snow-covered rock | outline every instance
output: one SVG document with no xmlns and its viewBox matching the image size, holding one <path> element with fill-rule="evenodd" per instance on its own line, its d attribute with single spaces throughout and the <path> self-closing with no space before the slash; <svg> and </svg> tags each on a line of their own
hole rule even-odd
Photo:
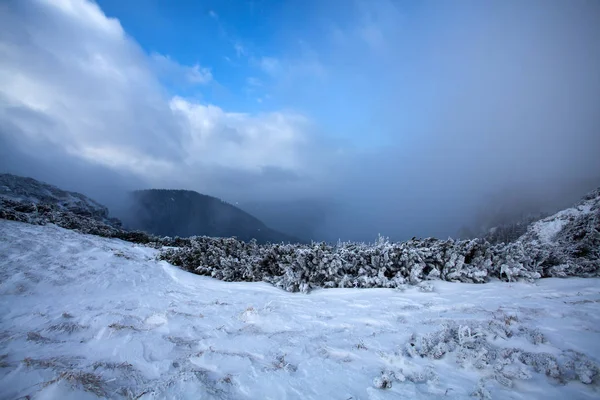
<svg viewBox="0 0 600 400">
<path fill-rule="evenodd" d="M 5 199 L 24 204 L 30 204 L 34 206 L 41 205 L 48 205 L 53 206 L 58 210 L 71 213 L 79 216 L 92 218 L 111 226 L 120 227 L 120 222 L 116 219 L 109 217 L 109 212 L 106 207 L 87 197 L 79 193 L 66 191 L 49 184 L 35 180 L 36 179 L 7 174 L 0 174 L 0 199 Z"/>
</svg>

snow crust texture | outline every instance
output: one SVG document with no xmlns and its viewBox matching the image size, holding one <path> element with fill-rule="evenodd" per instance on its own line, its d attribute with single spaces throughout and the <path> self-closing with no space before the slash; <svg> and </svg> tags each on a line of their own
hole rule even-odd
<svg viewBox="0 0 600 400">
<path fill-rule="evenodd" d="M 314 290 L 308 295 L 283 291 L 266 283 L 224 282 L 188 273 L 156 258 L 160 250 L 132 243 L 83 234 L 52 225 L 40 226 L 0 220 L 0 398 L 79 399 L 111 398 L 142 399 L 414 399 L 490 399 L 593 399 L 599 397 L 600 278 L 541 279 L 533 283 L 492 281 L 484 285 L 434 281 L 388 289 L 348 289 Z"/>
</svg>

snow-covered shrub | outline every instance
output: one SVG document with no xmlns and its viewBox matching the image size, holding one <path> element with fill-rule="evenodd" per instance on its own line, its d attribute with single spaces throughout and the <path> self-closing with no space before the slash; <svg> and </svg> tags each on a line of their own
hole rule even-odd
<svg viewBox="0 0 600 400">
<path fill-rule="evenodd" d="M 478 385 L 475 389 L 471 394 L 471 396 L 479 400 L 491 400 L 492 398 L 491 394 L 485 385 L 485 379 L 484 381 L 483 379 L 479 381 Z"/>
<path fill-rule="evenodd" d="M 118 224 L 112 224 L 104 216 L 76 214 L 57 205 L 22 202 L 0 197 L 0 218 L 36 224 L 53 223 L 61 227 L 110 238 L 117 238 L 162 249 L 159 258 L 194 273 L 228 281 L 264 281 L 290 292 L 307 292 L 315 288 L 399 288 L 407 284 L 418 285 L 430 280 L 440 280 L 474 283 L 484 283 L 492 279 L 508 281 L 525 280 L 529 281 L 543 277 L 596 276 L 600 275 L 600 191 L 574 208 L 565 210 L 532 225 L 519 240 L 508 243 L 490 243 L 483 239 L 460 240 L 416 239 L 394 244 L 382 236 L 374 244 L 356 243 L 339 243 L 332 245 L 326 243 L 298 244 L 258 244 L 254 241 L 246 242 L 231 238 L 194 237 L 190 238 L 160 238 L 143 232 L 123 230 Z M 426 284 L 420 288 L 430 287 Z"/>
<path fill-rule="evenodd" d="M 387 389 L 392 388 L 392 382 L 397 379 L 396 378 L 394 373 L 389 371 L 382 371 L 380 376 L 374 378 L 373 383 L 374 386 L 379 389 Z"/>
<path fill-rule="evenodd" d="M 568 359 L 565 363 L 566 374 L 571 373 L 570 379 L 574 380 L 576 379 L 585 384 L 591 384 L 600 374 L 600 368 L 583 354 L 575 351 L 568 351 Z"/>
<path fill-rule="evenodd" d="M 309 245 L 276 244 L 262 245 L 241 242 L 234 239 L 193 238 L 186 247 L 164 250 L 160 258 L 182 267 L 189 271 L 229 281 L 265 281 L 285 290 L 306 292 L 318 287 L 329 288 L 368 288 L 372 287 L 397 288 L 407 284 L 420 285 L 423 281 L 439 279 L 483 284 L 493 278 L 509 281 L 522 280 L 532 280 L 547 276 L 571 275 L 575 266 L 567 263 L 566 270 L 557 268 L 559 257 L 555 255 L 556 250 L 545 244 L 517 242 L 493 245 L 481 240 L 469 240 L 463 241 L 428 239 L 394 243 L 382 240 L 370 245 L 359 243 L 339 243 L 335 247 L 322 242 Z"/>
<path fill-rule="evenodd" d="M 511 387 L 514 380 L 523 380 L 530 379 L 533 373 L 543 374 L 560 382 L 564 382 L 576 380 L 586 384 L 593 383 L 600 373 L 599 367 L 583 354 L 568 350 L 559 355 L 555 355 L 543 352 L 526 351 L 518 348 L 503 348 L 498 345 L 502 343 L 494 340 L 498 335 L 498 328 L 504 326 L 504 337 L 519 336 L 525 337 L 536 346 L 546 340 L 539 330 L 522 325 L 515 318 L 506 323 L 506 317 L 498 313 L 492 320 L 485 322 L 469 321 L 465 322 L 455 321 L 446 322 L 439 330 L 429 333 L 413 334 L 403 347 L 403 354 L 410 358 L 424 358 L 434 360 L 449 357 L 461 368 L 470 367 L 489 371 L 496 381 L 505 386 Z"/>
<path fill-rule="evenodd" d="M 576 260 L 575 272 L 578 276 L 593 275 L 597 274 L 598 268 L 600 261 L 600 210 L 594 208 L 590 214 L 584 214 L 577 217 L 570 223 L 565 226 L 556 236 L 556 241 L 563 250 L 567 259 Z"/>
<path fill-rule="evenodd" d="M 66 229 L 76 230 L 86 234 L 91 234 L 105 237 L 116 238 L 138 243 L 145 243 L 156 242 L 158 238 L 153 237 L 143 232 L 131 231 L 126 231 L 121 229 L 119 221 L 93 215 L 86 215 L 90 213 L 74 213 L 73 210 L 68 210 L 53 204 L 46 204 L 26 203 L 0 197 L 0 218 L 38 225 L 44 225 L 50 223 L 55 224 Z"/>
</svg>

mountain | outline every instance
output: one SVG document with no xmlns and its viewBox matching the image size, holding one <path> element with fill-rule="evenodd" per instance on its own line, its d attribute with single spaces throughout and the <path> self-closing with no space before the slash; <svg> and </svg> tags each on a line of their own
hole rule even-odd
<svg viewBox="0 0 600 400">
<path fill-rule="evenodd" d="M 299 239 L 282 233 L 270 228 L 258 219 L 246 212 L 220 199 L 192 191 L 181 190 L 151 189 L 149 190 L 139 190 L 132 193 L 130 206 L 127 215 L 123 220 L 127 227 L 142 230 L 157 235 L 186 237 L 190 236 L 235 237 L 244 242 L 255 238 L 259 243 L 274 242 L 303 242 Z"/>
<path fill-rule="evenodd" d="M 275 243 L 284 242 L 299 243 L 303 241 L 293 236 L 284 234 L 270 228 L 253 216 L 217 198 L 191 191 L 154 189 L 134 191 L 131 195 L 127 210 L 120 215 L 129 230 L 139 230 L 155 235 L 176 237 L 202 236 L 221 237 L 235 237 L 243 241 L 255 239 L 260 243 Z M 87 232 L 103 232 L 103 236 L 116 237 L 127 237 L 128 232 L 121 229 L 123 224 L 119 219 L 109 216 L 109 209 L 103 205 L 80 193 L 66 191 L 52 185 L 27 177 L 23 177 L 10 174 L 0 174 L 0 199 L 4 213 L 12 215 L 9 219 L 22 220 L 39 223 L 46 222 L 56 223 L 62 226 L 69 226 Z"/>
<path fill-rule="evenodd" d="M 569 261 L 600 268 L 600 188 L 589 193 L 575 206 L 562 210 L 555 214 L 528 225 L 527 232 L 520 238 L 521 241 L 538 243 L 560 248 L 561 253 L 569 257 Z"/>
<path fill-rule="evenodd" d="M 82 217 L 88 217 L 114 227 L 120 227 L 121 223 L 118 219 L 110 217 L 108 208 L 91 199 L 80 193 L 66 191 L 49 184 L 31 178 L 18 176 L 10 174 L 0 174 L 0 198 L 10 201 L 26 204 L 45 205 L 51 205 L 60 211 L 69 212 Z"/>
<path fill-rule="evenodd" d="M 481 202 L 481 209 L 475 210 L 472 224 L 463 226 L 457 235 L 462 238 L 472 238 L 481 237 L 493 243 L 500 242 L 514 241 L 526 232 L 528 226 L 534 222 L 570 207 L 578 202 L 582 193 L 593 192 L 597 188 L 600 181 L 600 175 L 593 178 L 574 180 L 570 182 L 553 185 L 549 182 L 526 184 L 518 184 L 508 187 L 504 187 L 491 194 Z"/>
</svg>

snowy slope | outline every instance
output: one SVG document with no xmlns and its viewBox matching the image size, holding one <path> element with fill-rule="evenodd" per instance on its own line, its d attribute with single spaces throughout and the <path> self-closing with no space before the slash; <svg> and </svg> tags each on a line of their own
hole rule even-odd
<svg viewBox="0 0 600 400">
<path fill-rule="evenodd" d="M 591 193 L 576 206 L 562 210 L 548 217 L 533 223 L 529 226 L 527 232 L 521 239 L 525 241 L 537 240 L 541 243 L 549 244 L 553 242 L 556 236 L 571 222 L 580 217 L 588 215 L 592 213 L 600 214 L 600 189 Z"/>
<path fill-rule="evenodd" d="M 600 279 L 543 279 L 534 284 L 493 282 L 481 285 L 434 281 L 433 286 L 409 287 L 405 291 L 386 289 L 339 289 L 317 290 L 308 295 L 288 293 L 264 283 L 227 283 L 187 273 L 164 262 L 155 261 L 156 250 L 116 240 L 84 235 L 50 225 L 40 227 L 0 219 L 0 398 L 79 399 L 92 398 L 267 399 L 362 399 L 433 398 L 464 399 L 475 391 L 480 398 L 523 399 L 591 399 L 600 397 L 596 365 L 600 359 Z"/>
</svg>

